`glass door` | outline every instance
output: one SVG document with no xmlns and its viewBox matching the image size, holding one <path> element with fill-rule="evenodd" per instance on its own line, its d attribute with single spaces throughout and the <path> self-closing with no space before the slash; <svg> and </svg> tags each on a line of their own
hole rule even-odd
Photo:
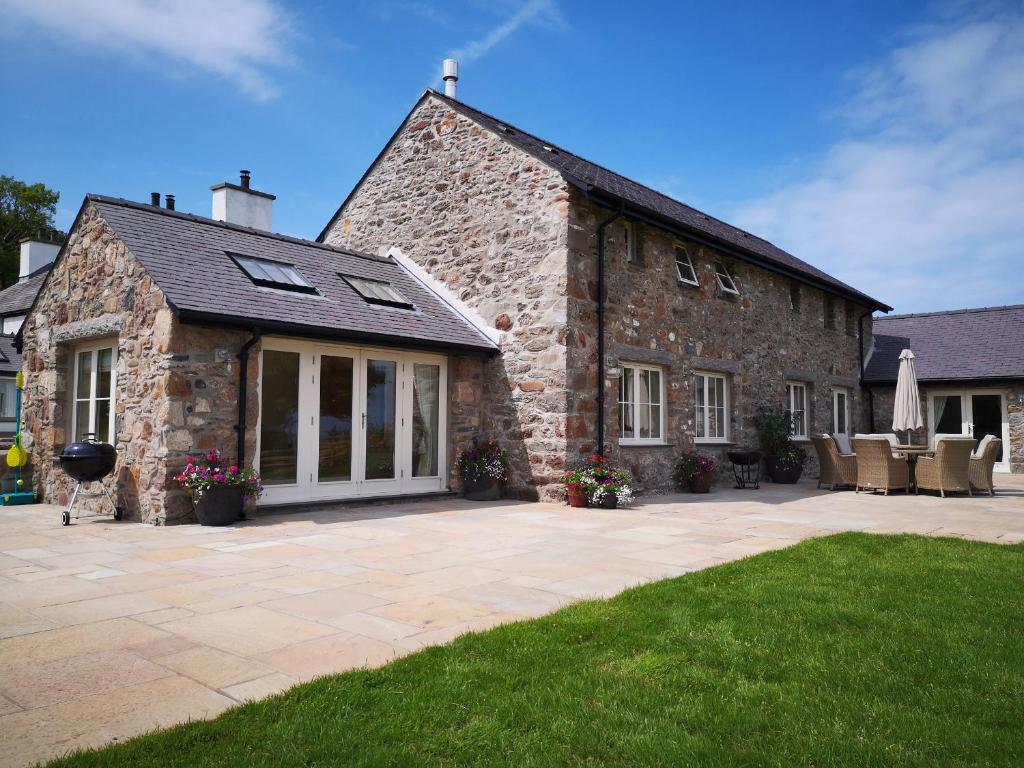
<svg viewBox="0 0 1024 768">
<path fill-rule="evenodd" d="M 398 490 L 400 477 L 398 464 L 399 411 L 401 362 L 396 358 L 389 359 L 382 354 L 364 354 L 362 365 L 363 379 L 362 391 L 363 401 L 361 419 L 363 444 L 362 449 L 364 484 L 373 488 L 364 489 L 364 493 L 375 494 Z"/>
<path fill-rule="evenodd" d="M 962 390 L 929 393 L 929 434 L 932 445 L 937 434 L 947 434 L 971 436 L 978 442 L 988 433 L 1003 441 L 995 463 L 995 472 L 1009 472 L 1006 450 L 1009 440 L 1008 420 L 1005 399 L 1002 393 L 990 391 L 969 391 Z"/>
<path fill-rule="evenodd" d="M 1008 443 L 1008 422 L 1003 394 L 990 392 L 968 392 L 969 410 L 968 420 L 969 434 L 979 441 L 986 435 L 992 435 L 1002 441 L 996 457 L 995 471 L 1005 472 L 1009 471 L 1008 461 L 1006 456 Z"/>
<path fill-rule="evenodd" d="M 440 490 L 447 488 L 446 437 L 446 368 L 443 356 L 342 347 L 265 338 L 260 379 L 260 417 L 257 462 L 267 490 L 262 502 L 268 504 Z"/>
</svg>

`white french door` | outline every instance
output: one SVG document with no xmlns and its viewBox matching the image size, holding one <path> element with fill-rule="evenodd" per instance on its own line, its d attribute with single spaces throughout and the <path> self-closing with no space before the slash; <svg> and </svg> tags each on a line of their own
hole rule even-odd
<svg viewBox="0 0 1024 768">
<path fill-rule="evenodd" d="M 261 355 L 257 464 L 267 490 L 260 502 L 266 504 L 442 490 L 446 487 L 446 358 L 427 354 L 265 338 Z"/>
<path fill-rule="evenodd" d="M 935 434 L 959 434 L 973 437 L 979 441 L 988 433 L 1000 439 L 1002 444 L 994 469 L 998 472 L 1009 472 L 1008 454 L 1009 442 L 1009 427 L 1005 394 L 997 390 L 937 390 L 928 392 L 928 417 L 929 443 L 933 444 Z"/>
</svg>

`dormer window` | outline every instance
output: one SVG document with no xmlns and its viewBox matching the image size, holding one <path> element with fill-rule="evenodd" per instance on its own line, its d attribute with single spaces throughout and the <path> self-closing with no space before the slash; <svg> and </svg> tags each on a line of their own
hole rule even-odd
<svg viewBox="0 0 1024 768">
<path fill-rule="evenodd" d="M 678 281 L 695 286 L 699 284 L 692 262 L 686 250 L 682 246 L 677 246 L 675 250 L 675 259 Z"/>
<path fill-rule="evenodd" d="M 228 255 L 251 280 L 255 284 L 259 286 L 304 293 L 317 294 L 316 289 L 305 279 L 295 266 L 291 264 L 247 256 L 229 252 Z"/>
<path fill-rule="evenodd" d="M 733 277 L 726 266 L 721 262 L 715 262 L 715 270 L 717 286 L 722 293 L 734 296 L 739 296 L 739 292 L 737 286 Z"/>
<path fill-rule="evenodd" d="M 397 289 L 388 282 L 345 275 L 341 275 L 342 279 L 358 294 L 368 303 L 396 307 L 406 309 L 412 309 L 414 305 Z"/>
</svg>

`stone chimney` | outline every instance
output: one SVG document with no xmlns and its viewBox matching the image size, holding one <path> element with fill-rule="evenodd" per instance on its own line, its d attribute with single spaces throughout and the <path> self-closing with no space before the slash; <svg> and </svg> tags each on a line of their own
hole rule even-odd
<svg viewBox="0 0 1024 768">
<path fill-rule="evenodd" d="M 240 173 L 240 184 L 224 183 L 212 186 L 212 219 L 266 231 L 272 231 L 272 211 L 274 195 L 254 190 L 250 186 L 251 173 L 243 169 Z"/>
<path fill-rule="evenodd" d="M 36 238 L 25 238 L 20 241 L 20 259 L 19 282 L 25 281 L 35 272 L 54 261 L 62 245 L 49 239 L 43 239 L 44 235 L 40 233 Z"/>
</svg>

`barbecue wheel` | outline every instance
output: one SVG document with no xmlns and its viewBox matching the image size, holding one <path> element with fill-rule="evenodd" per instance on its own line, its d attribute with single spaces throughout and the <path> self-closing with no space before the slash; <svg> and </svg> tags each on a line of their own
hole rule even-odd
<svg viewBox="0 0 1024 768">
<path fill-rule="evenodd" d="M 66 526 L 70 525 L 70 516 L 69 512 L 63 512 L 62 515 L 62 525 Z"/>
<path fill-rule="evenodd" d="M 124 519 L 124 507 L 115 507 L 114 518 L 115 521 L 120 521 Z"/>
</svg>

